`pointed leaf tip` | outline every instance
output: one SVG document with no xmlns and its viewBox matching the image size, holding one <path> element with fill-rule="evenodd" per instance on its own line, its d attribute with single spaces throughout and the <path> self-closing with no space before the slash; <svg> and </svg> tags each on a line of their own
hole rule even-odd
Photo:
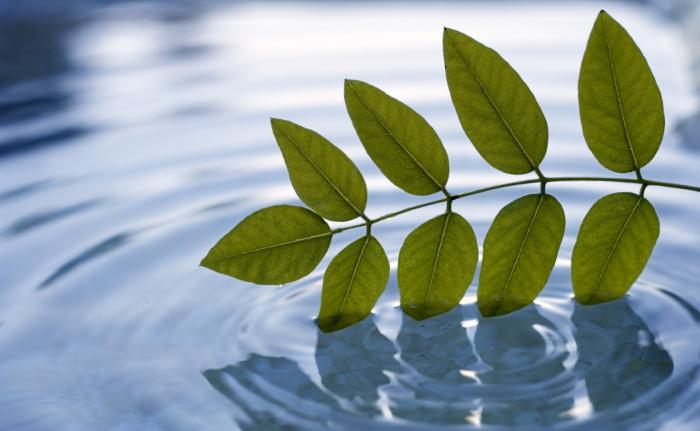
<svg viewBox="0 0 700 431">
<path fill-rule="evenodd" d="M 346 89 L 353 86 L 358 83 L 363 81 L 357 81 L 359 80 L 349 78 L 345 78 L 344 81 L 344 85 Z"/>
<path fill-rule="evenodd" d="M 365 210 L 367 198 L 366 184 L 359 170 L 346 154 L 317 132 L 303 127 L 290 121 L 275 118 L 272 122 L 273 133 L 284 158 L 293 187 L 301 200 L 325 218 L 336 221 L 347 221 L 361 216 Z"/>
<path fill-rule="evenodd" d="M 289 205 L 278 205 L 259 210 L 246 217 L 235 227 L 217 242 L 202 261 L 202 265 L 217 272 L 243 280 L 259 284 L 282 284 L 300 279 L 312 271 L 318 264 L 327 251 L 332 234 L 328 225 L 320 216 L 305 208 Z"/>
<path fill-rule="evenodd" d="M 447 213 L 434 218 L 422 224 L 409 234 L 400 250 L 397 275 L 402 307 L 405 313 L 417 320 L 423 320 L 448 311 L 459 304 L 470 284 L 474 274 L 478 257 L 478 247 L 473 229 L 463 217 L 456 213 Z"/>
<path fill-rule="evenodd" d="M 355 241 L 342 250 L 331 262 L 324 275 L 321 305 L 317 322 L 320 329 L 325 332 L 337 331 L 360 321 L 368 316 L 384 289 L 388 281 L 390 270 L 388 259 L 380 243 L 372 236 L 366 236 Z"/>
<path fill-rule="evenodd" d="M 562 207 L 553 196 L 546 194 L 531 194 L 515 200 L 504 207 L 497 215 L 484 240 L 482 265 L 480 273 L 477 304 L 481 314 L 486 317 L 507 314 L 530 304 L 543 289 L 554 266 L 565 228 L 565 216 Z"/>
<path fill-rule="evenodd" d="M 575 296 L 578 302 L 585 305 L 611 301 L 624 295 L 644 269 L 652 252 L 658 237 L 660 228 L 658 217 L 651 203 L 646 198 L 632 193 L 624 192 L 607 195 L 596 202 L 586 215 L 581 225 L 572 254 L 572 279 Z"/>
<path fill-rule="evenodd" d="M 481 156 L 492 166 L 506 173 L 523 174 L 537 169 L 547 152 L 548 130 L 544 115 L 533 94 L 517 72 L 494 50 L 458 31 L 446 29 L 443 39 L 443 49 L 447 81 L 452 101 L 463 129 Z"/>
<path fill-rule="evenodd" d="M 619 173 L 638 171 L 652 160 L 659 148 L 664 133 L 665 125 L 662 96 L 652 72 L 643 54 L 627 31 L 605 11 L 601 11 L 592 28 L 581 65 L 578 86 L 579 111 L 585 141 L 597 160 L 606 168 Z"/>
<path fill-rule="evenodd" d="M 439 191 L 446 185 L 449 174 L 448 156 L 436 132 L 421 115 L 405 104 L 376 87 L 364 82 L 355 80 L 346 80 L 344 97 L 348 113 L 361 142 L 371 159 L 388 179 L 406 192 L 418 195 L 428 195 Z"/>
</svg>

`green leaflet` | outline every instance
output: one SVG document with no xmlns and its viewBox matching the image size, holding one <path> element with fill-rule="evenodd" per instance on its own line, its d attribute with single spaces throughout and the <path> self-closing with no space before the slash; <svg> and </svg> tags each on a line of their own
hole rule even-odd
<svg viewBox="0 0 700 431">
<path fill-rule="evenodd" d="M 454 30 L 445 28 L 443 35 L 443 49 L 448 87 L 462 127 L 479 153 L 490 165 L 506 173 L 523 174 L 536 170 L 543 159 L 547 150 L 548 130 L 544 115 L 533 94 L 519 75 L 498 53 L 466 35 Z"/>
<path fill-rule="evenodd" d="M 367 187 L 360 171 L 343 152 L 318 133 L 286 120 L 270 120 L 296 193 L 312 210 L 284 204 L 260 210 L 245 218 L 211 249 L 201 264 L 217 272 L 260 284 L 278 284 L 296 280 L 310 273 L 323 258 L 335 233 L 366 227 L 368 234 L 345 247 L 331 262 L 324 276 L 321 303 L 317 323 L 324 333 L 339 330 L 367 318 L 384 289 L 390 274 L 388 258 L 378 240 L 368 233 L 374 224 L 424 207 L 447 202 L 447 212 L 418 226 L 409 234 L 400 250 L 397 275 L 402 308 L 412 319 L 421 320 L 444 313 L 458 305 L 474 277 L 478 256 L 476 237 L 468 221 L 451 210 L 453 200 L 503 188 L 540 183 L 542 193 L 524 196 L 506 205 L 495 218 L 485 238 L 477 298 L 478 310 L 486 317 L 506 314 L 531 304 L 544 287 L 553 269 L 565 229 L 565 215 L 559 202 L 543 190 L 551 182 L 598 181 L 641 184 L 643 192 L 648 185 L 700 192 L 700 187 L 643 179 L 640 170 L 657 152 L 665 129 L 661 95 L 645 58 L 627 32 L 602 10 L 589 37 L 579 79 L 580 112 L 586 143 L 602 165 L 620 173 L 636 171 L 637 180 L 590 177 L 545 177 L 539 168 L 548 147 L 548 126 L 538 102 L 517 72 L 496 52 L 456 30 L 444 29 L 443 49 L 448 87 L 462 127 L 482 157 L 495 168 L 510 174 L 536 173 L 538 178 L 495 185 L 452 195 L 445 188 L 449 175 L 449 157 L 433 128 L 413 109 L 369 84 L 353 80 L 345 80 L 345 103 L 354 127 L 369 156 L 389 180 L 405 191 L 420 196 L 442 191 L 446 197 L 403 208 L 372 219 L 365 215 Z M 572 283 L 577 301 L 585 305 L 611 301 L 625 294 L 645 267 L 659 234 L 659 220 L 652 205 L 641 194 L 617 193 L 601 198 L 589 211 L 581 226 L 572 256 Z M 347 222 L 360 216 L 364 222 L 342 225 L 332 231 L 324 219 Z"/>
<path fill-rule="evenodd" d="M 587 145 L 601 164 L 612 171 L 623 173 L 638 170 L 651 161 L 658 149 L 664 132 L 664 115 L 661 94 L 647 62 L 639 48 L 623 27 L 605 12 L 601 11 L 592 29 L 584 55 L 578 84 L 580 116 Z"/>
<path fill-rule="evenodd" d="M 492 316 L 506 314 L 528 305 L 534 300 L 544 287 L 554 266 L 565 228 L 565 217 L 562 207 L 553 196 L 546 194 L 532 194 L 520 198 L 507 205 L 498 213 L 485 238 L 483 249 L 483 258 L 479 281 L 478 296 L 478 306 L 483 316 Z"/>
<path fill-rule="evenodd" d="M 318 264 L 327 251 L 332 234 L 326 222 L 316 214 L 305 208 L 288 205 L 278 205 L 259 210 L 245 218 L 216 244 L 202 261 L 201 265 L 220 273 L 258 284 L 282 284 L 300 279 L 312 271 Z"/>
<path fill-rule="evenodd" d="M 572 278 L 574 290 L 577 301 L 583 304 L 594 304 L 614 300 L 624 295 L 643 270 L 651 254 L 659 234 L 659 220 L 651 203 L 642 196 L 627 192 L 607 195 L 596 202 L 585 217 L 579 231 L 572 257 Z"/>
<path fill-rule="evenodd" d="M 366 186 L 362 175 L 353 162 L 339 149 L 318 133 L 289 121 L 278 119 L 271 119 L 273 132 L 284 157 L 292 184 L 301 200 L 325 218 L 336 221 L 345 221 L 353 219 L 361 215 L 366 207 L 367 195 Z"/>
<path fill-rule="evenodd" d="M 475 235 L 469 223 L 459 214 L 449 212 L 425 222 L 409 234 L 400 250 L 398 268 L 398 283 L 403 310 L 416 320 L 422 320 L 448 311 L 458 304 L 469 286 L 474 274 L 478 257 L 478 248 Z"/>
<path fill-rule="evenodd" d="M 362 320 L 369 315 L 372 309 L 385 287 L 389 277 L 389 261 L 380 243 L 372 236 L 366 236 L 355 241 L 342 250 L 332 261 L 328 267 L 324 276 L 320 311 L 318 318 L 319 327 L 325 332 L 337 331 Z"/>
<path fill-rule="evenodd" d="M 345 80 L 345 99 L 346 107 L 355 129 L 366 151 L 385 176 L 397 186 L 409 193 L 420 195 L 432 194 L 444 188 L 449 175 L 449 163 L 447 154 L 437 134 L 424 118 L 408 106 L 377 88 L 363 82 L 354 80 Z"/>
</svg>

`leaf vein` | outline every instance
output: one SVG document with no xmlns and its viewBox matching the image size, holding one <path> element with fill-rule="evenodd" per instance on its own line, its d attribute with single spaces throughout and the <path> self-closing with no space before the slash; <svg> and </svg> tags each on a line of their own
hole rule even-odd
<svg viewBox="0 0 700 431">
<path fill-rule="evenodd" d="M 606 272 L 612 257 L 617 248 L 622 237 L 635 213 L 640 205 L 643 198 L 640 194 L 635 204 L 617 236 L 610 250 L 598 275 L 595 285 L 591 291 L 591 295 L 599 288 L 605 273 Z"/>
<path fill-rule="evenodd" d="M 432 268 L 431 273 L 430 279 L 427 287 L 425 296 L 423 301 L 423 305 L 427 304 L 428 300 L 434 280 L 435 275 L 437 271 L 437 267 L 440 257 L 448 225 L 450 220 L 451 212 L 447 212 L 446 215 L 445 220 L 439 241 L 438 246 Z"/>
<path fill-rule="evenodd" d="M 353 285 L 356 278 L 356 275 L 368 244 L 370 239 L 370 235 L 367 235 L 361 249 L 354 266 L 353 271 L 343 298 L 338 312 L 338 316 L 341 316 L 345 306 L 348 297 Z"/>
<path fill-rule="evenodd" d="M 541 194 L 540 193 L 537 205 L 530 221 L 522 242 L 512 266 L 503 290 L 501 300 L 502 301 L 506 294 L 510 286 L 516 268 L 522 255 L 525 246 L 530 235 L 532 228 L 537 217 L 543 201 L 545 195 Z"/>
<path fill-rule="evenodd" d="M 392 139 L 409 157 L 414 164 L 419 167 L 428 178 L 440 189 L 444 188 L 400 141 L 392 132 L 384 122 L 380 115 L 376 111 L 372 110 L 359 93 L 354 87 L 351 82 L 349 87 L 357 97 L 364 107 L 376 118 L 377 122 L 382 128 Z"/>
<path fill-rule="evenodd" d="M 624 112 L 618 86 L 617 77 L 608 38 L 606 21 L 603 21 L 602 25 L 606 48 L 606 52 L 608 57 L 616 98 L 618 108 L 629 152 L 633 162 L 634 170 L 641 176 L 639 172 L 640 167 L 637 161 L 636 155 L 634 151 L 632 142 L 630 137 Z"/>
<path fill-rule="evenodd" d="M 311 157 L 306 154 L 303 150 L 296 142 L 287 132 L 284 127 L 280 127 L 281 131 L 294 146 L 314 168 L 321 176 L 333 189 L 360 217 L 363 214 L 349 199 L 345 194 L 340 191 L 333 181 L 332 182 L 317 164 L 313 161 Z"/>
<path fill-rule="evenodd" d="M 335 234 L 331 231 L 330 231 L 323 233 L 300 238 L 284 242 L 264 246 L 249 250 L 246 250 L 228 255 L 219 257 L 214 259 L 207 260 L 207 263 L 214 263 L 244 255 L 249 254 L 255 253 L 279 247 L 282 247 L 316 239 Z"/>
<path fill-rule="evenodd" d="M 489 93 L 477 75 L 472 69 L 471 66 L 464 57 L 453 40 L 448 31 L 447 33 L 447 37 L 450 41 L 467 69 L 477 82 L 482 92 L 486 97 L 513 139 L 520 151 L 534 170 L 538 169 L 536 164 L 535 164 L 530 156 L 521 143 L 520 140 L 511 127 L 499 109 Z"/>
</svg>

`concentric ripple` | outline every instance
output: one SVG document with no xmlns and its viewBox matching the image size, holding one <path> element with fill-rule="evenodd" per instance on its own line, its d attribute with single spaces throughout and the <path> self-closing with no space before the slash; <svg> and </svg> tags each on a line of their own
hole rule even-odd
<svg viewBox="0 0 700 431">
<path fill-rule="evenodd" d="M 634 294 L 600 306 L 582 306 L 575 304 L 568 293 L 550 287 L 539 303 L 506 316 L 486 319 L 479 316 L 473 296 L 468 295 L 463 305 L 442 316 L 420 322 L 400 313 L 391 300 L 379 305 L 375 318 L 337 333 L 327 334 L 318 331 L 313 359 L 304 354 L 297 358 L 252 354 L 241 362 L 203 372 L 206 379 L 217 391 L 233 403 L 241 429 L 282 429 L 291 423 L 302 429 L 356 429 L 360 426 L 375 429 L 433 429 L 445 424 L 461 429 L 486 428 L 539 429 L 546 427 L 569 429 L 655 429 L 688 413 L 688 408 L 698 409 L 697 401 L 688 406 L 687 401 L 698 388 L 698 348 L 687 344 L 700 335 L 693 313 L 658 288 L 636 285 Z M 281 310 L 267 309 L 271 314 L 284 313 L 289 304 L 280 303 Z M 658 334 L 663 327 L 678 327 L 678 331 Z M 647 315 L 650 303 L 657 309 L 652 316 Z M 556 267 L 557 272 L 567 272 L 567 267 Z"/>
</svg>

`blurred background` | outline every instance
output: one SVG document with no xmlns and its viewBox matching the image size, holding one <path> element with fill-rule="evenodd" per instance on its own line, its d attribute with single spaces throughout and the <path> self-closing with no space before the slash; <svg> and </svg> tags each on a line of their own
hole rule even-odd
<svg viewBox="0 0 700 431">
<path fill-rule="evenodd" d="M 581 218 L 596 199 L 622 185 L 550 185 L 566 209 L 568 228 L 551 282 L 533 307 L 484 323 L 473 305 L 476 288 L 472 285 L 461 308 L 424 326 L 414 323 L 398 310 L 395 272 L 372 318 L 334 337 L 318 333 L 313 320 L 318 308 L 323 267 L 356 233 L 346 231 L 335 240 L 327 258 L 309 278 L 288 286 L 254 286 L 198 268 L 199 261 L 213 243 L 252 210 L 275 203 L 297 202 L 269 127 L 269 117 L 286 118 L 318 131 L 348 153 L 366 175 L 369 191 L 368 215 L 375 216 L 425 200 L 405 195 L 386 180 L 363 152 L 343 107 L 343 78 L 366 80 L 416 108 L 437 129 L 451 157 L 449 188 L 455 192 L 511 180 L 482 161 L 461 130 L 445 84 L 441 44 L 443 26 L 455 28 L 496 49 L 519 71 L 542 105 L 550 130 L 549 149 L 541 170 L 547 175 L 606 175 L 584 144 L 578 117 L 577 80 L 582 53 L 596 15 L 602 7 L 625 26 L 645 54 L 661 88 L 666 112 L 666 138 L 656 158 L 644 171 L 649 178 L 699 185 L 700 173 L 700 0 L 604 1 L 407 1 L 301 1 L 255 2 L 216 0 L 0 0 L 0 430 L 265 429 L 434 429 L 443 424 L 457 427 L 694 430 L 700 417 L 700 353 L 692 341 L 700 338 L 700 224 L 700 199 L 690 192 L 650 189 L 647 193 L 662 218 L 662 234 L 652 260 L 628 297 L 597 311 L 572 303 L 568 261 Z M 525 190 L 507 190 L 456 204 L 457 210 L 473 223 L 480 242 L 498 209 Z M 376 227 L 394 268 L 405 234 L 440 208 L 429 208 Z"/>
</svg>

